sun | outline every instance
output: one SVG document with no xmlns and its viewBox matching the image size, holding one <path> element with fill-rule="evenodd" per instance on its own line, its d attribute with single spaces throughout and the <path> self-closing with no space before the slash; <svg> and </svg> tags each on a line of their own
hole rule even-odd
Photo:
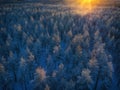
<svg viewBox="0 0 120 90">
<path fill-rule="evenodd" d="M 75 13 L 80 13 L 81 15 L 85 15 L 89 13 L 93 12 L 98 2 L 98 0 L 66 0 L 67 5 L 71 5 L 69 6 L 73 8 Z"/>
<path fill-rule="evenodd" d="M 92 4 L 91 0 L 80 0 L 82 1 L 78 0 L 77 1 L 79 2 L 77 2 L 79 6 L 77 7 L 79 7 L 85 11 L 85 13 L 91 12 L 92 8 L 92 7 L 91 3 Z"/>
</svg>

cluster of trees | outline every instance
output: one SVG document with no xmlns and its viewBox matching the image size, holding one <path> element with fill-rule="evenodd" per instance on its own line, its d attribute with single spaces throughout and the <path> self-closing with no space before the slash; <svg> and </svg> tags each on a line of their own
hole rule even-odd
<svg viewBox="0 0 120 90">
<path fill-rule="evenodd" d="M 49 11 L 37 12 L 38 8 L 36 7 L 30 8 L 25 7 L 24 9 L 20 9 L 21 7 L 15 7 L 9 6 L 10 9 L 4 9 L 0 14 L 0 73 L 0 90 L 59 90 L 109 90 L 112 85 L 113 64 L 112 63 L 113 53 L 110 53 L 113 51 L 112 47 L 114 40 L 114 36 L 113 32 L 115 32 L 117 27 L 113 27 L 113 21 L 114 17 L 110 15 L 103 14 L 98 17 L 91 16 L 87 15 L 88 16 L 82 16 L 74 15 L 70 13 L 62 12 L 54 12 L 54 10 Z M 116 44 L 119 48 L 119 38 Z M 34 8 L 35 12 L 36 13 L 32 12 L 33 8 Z M 119 60 L 115 61 L 120 63 Z M 118 30 L 116 34 L 120 31 Z M 38 7 L 41 8 L 43 7 Z"/>
<path fill-rule="evenodd" d="M 50 4 L 51 2 L 51 4 L 60 3 L 64 2 L 64 0 L 0 0 L 0 2 L 4 3 L 8 3 L 13 2 L 11 3 L 15 2 L 13 3 L 18 3 L 21 2 L 19 3 L 26 2 L 38 2 L 46 4 Z"/>
<path fill-rule="evenodd" d="M 117 75 L 118 82 L 117 80 L 118 83 L 116 84 L 118 85 L 120 89 L 120 68 L 119 70 L 120 66 L 120 60 L 119 62 L 120 58 L 120 17 L 119 19 L 120 15 L 117 14 L 114 19 L 112 19 L 112 26 L 116 28 L 116 30 L 113 30 L 112 33 L 114 35 L 114 39 L 115 37 L 113 44 L 114 42 L 114 53 L 115 51 L 114 55 L 113 53 L 114 57 L 115 68 L 116 72 L 115 72 Z M 116 23 L 113 23 L 114 22 L 116 21 Z"/>
</svg>

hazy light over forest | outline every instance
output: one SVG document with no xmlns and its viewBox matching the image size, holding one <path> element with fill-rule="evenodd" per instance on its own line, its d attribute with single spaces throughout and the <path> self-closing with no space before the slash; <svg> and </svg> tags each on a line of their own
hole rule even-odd
<svg viewBox="0 0 120 90">
<path fill-rule="evenodd" d="M 100 7 L 107 6 L 114 6 L 117 2 L 118 4 L 118 0 L 65 0 L 65 2 L 70 8 L 74 9 L 74 13 L 75 13 L 79 14 L 84 15 L 94 12 L 94 10 L 100 6 Z"/>
</svg>

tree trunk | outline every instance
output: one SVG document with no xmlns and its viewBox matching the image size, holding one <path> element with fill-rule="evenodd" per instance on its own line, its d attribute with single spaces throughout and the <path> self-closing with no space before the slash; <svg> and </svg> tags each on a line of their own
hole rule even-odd
<svg viewBox="0 0 120 90">
<path fill-rule="evenodd" d="M 98 73 L 97 78 L 95 84 L 94 90 L 97 90 L 98 82 L 99 82 L 100 72 L 100 67 Z"/>
</svg>

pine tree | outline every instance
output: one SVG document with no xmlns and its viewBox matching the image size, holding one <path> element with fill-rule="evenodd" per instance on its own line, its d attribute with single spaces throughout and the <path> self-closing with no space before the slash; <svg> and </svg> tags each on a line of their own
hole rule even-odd
<svg viewBox="0 0 120 90">
<path fill-rule="evenodd" d="M 92 90 L 92 86 L 91 88 L 92 82 L 93 82 L 90 74 L 92 72 L 88 69 L 83 69 L 81 73 L 81 76 L 78 77 L 78 80 L 76 86 L 76 90 Z"/>
<path fill-rule="evenodd" d="M 34 84 L 33 89 L 36 90 L 44 90 L 44 89 L 46 85 L 45 86 L 46 83 L 45 82 L 47 75 L 46 77 L 46 73 L 44 69 L 40 67 L 39 66 L 36 70 L 36 72 L 34 77 L 33 86 Z"/>
</svg>

